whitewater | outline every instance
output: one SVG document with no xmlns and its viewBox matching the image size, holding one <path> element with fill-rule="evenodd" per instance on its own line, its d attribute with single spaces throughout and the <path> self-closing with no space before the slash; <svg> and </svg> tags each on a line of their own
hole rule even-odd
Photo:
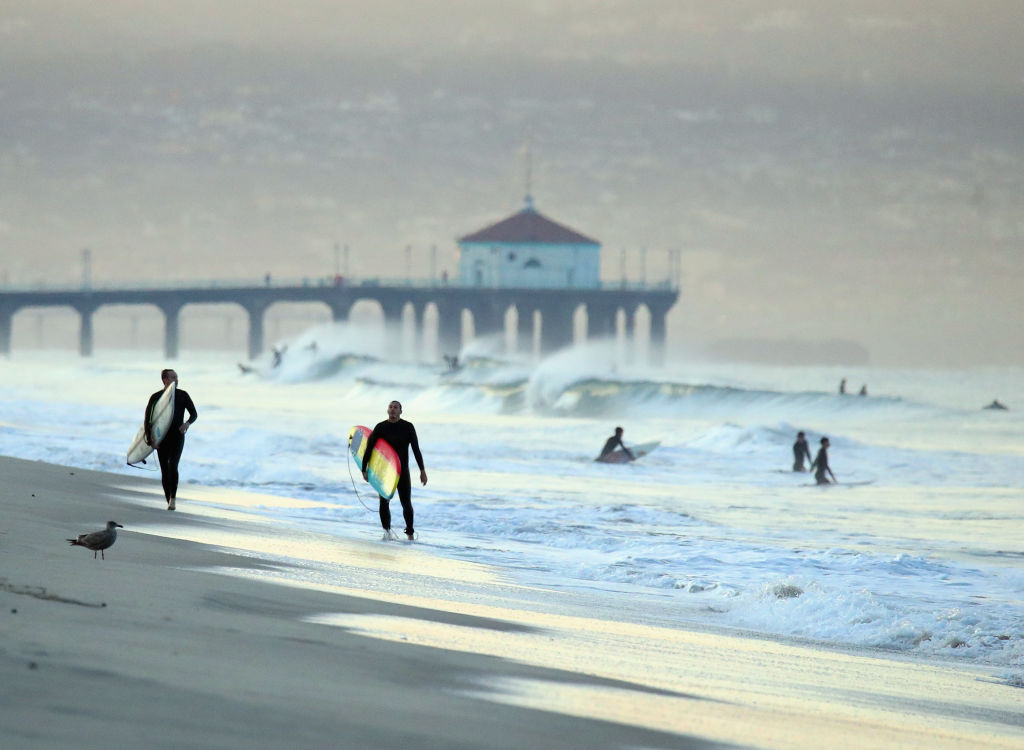
<svg viewBox="0 0 1024 750">
<path fill-rule="evenodd" d="M 285 354 L 276 366 L 269 355 L 242 367 L 231 353 L 187 352 L 172 364 L 200 412 L 182 456 L 178 512 L 240 490 L 260 495 L 245 511 L 286 528 L 348 539 L 381 540 L 375 496 L 348 461 L 346 437 L 351 426 L 382 421 L 388 400 L 399 399 L 418 432 L 430 482 L 413 488 L 419 553 L 488 566 L 521 596 L 523 606 L 664 626 L 731 629 L 832 647 L 872 650 L 891 658 L 964 661 L 991 669 L 992 679 L 1024 687 L 1024 370 L 1009 367 L 952 371 L 821 367 L 788 368 L 671 360 L 661 368 L 637 365 L 621 343 L 591 344 L 539 358 L 503 354 L 504 342 L 479 340 L 462 352 L 458 371 L 433 362 L 395 361 L 396 340 L 361 333 L 340 323 L 313 328 L 278 346 Z M 90 359 L 53 351 L 27 351 L 0 360 L 0 454 L 137 476 L 123 458 L 166 363 L 158 353 L 101 351 Z M 345 568 L 288 551 L 260 553 L 282 565 L 253 575 L 345 585 Z M 796 431 L 806 431 L 813 453 L 827 434 L 837 485 L 817 488 L 809 474 L 790 471 Z M 621 424 L 627 444 L 661 440 L 655 452 L 630 465 L 606 465 L 592 461 L 605 440 Z M 483 580 L 446 595 L 484 602 L 488 584 Z M 865 382 L 870 396 L 840 395 L 836 386 L 844 376 L 854 392 Z M 1011 407 L 1008 412 L 983 409 L 994 397 Z"/>
</svg>

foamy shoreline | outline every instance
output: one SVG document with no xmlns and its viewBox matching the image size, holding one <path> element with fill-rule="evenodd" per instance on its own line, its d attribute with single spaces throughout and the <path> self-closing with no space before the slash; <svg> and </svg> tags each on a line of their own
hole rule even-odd
<svg viewBox="0 0 1024 750">
<path fill-rule="evenodd" d="M 215 569 L 271 570 L 282 563 L 190 541 L 188 537 L 211 539 L 242 524 L 259 537 L 294 544 L 288 533 L 255 521 L 200 513 L 183 486 L 177 513 L 166 512 L 152 480 L 0 457 L 0 614 L 4 646 L 0 661 L 8 691 L 0 715 L 5 747 L 236 747 L 697 748 L 716 742 L 763 747 L 819 748 L 825 735 L 834 747 L 1017 747 L 1024 737 L 1019 690 L 985 681 L 980 670 L 915 664 L 718 634 L 649 628 L 595 619 L 546 616 L 499 606 L 446 602 L 410 587 L 389 597 L 353 588 L 300 588 L 210 572 Z M 413 546 L 331 541 L 340 554 L 372 570 L 421 563 Z M 125 526 L 103 561 L 63 539 L 99 527 L 110 518 Z M 488 574 L 479 567 L 445 566 L 430 573 L 439 579 Z M 311 534 L 298 543 L 317 543 Z"/>
</svg>

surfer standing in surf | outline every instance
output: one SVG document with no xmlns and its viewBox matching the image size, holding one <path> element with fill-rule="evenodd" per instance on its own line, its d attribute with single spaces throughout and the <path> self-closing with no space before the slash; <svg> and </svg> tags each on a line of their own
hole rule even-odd
<svg viewBox="0 0 1024 750">
<path fill-rule="evenodd" d="M 198 415 L 192 399 L 186 391 L 177 388 L 178 374 L 172 369 L 164 369 L 161 373 L 163 388 L 152 395 L 147 405 L 144 419 L 146 443 L 156 448 L 161 471 L 163 488 L 169 511 L 176 509 L 176 493 L 179 477 L 178 466 L 183 449 L 185 434 Z M 175 385 L 173 415 L 167 434 L 159 444 L 153 443 L 151 417 L 153 407 L 164 391 L 173 381 Z M 184 417 L 186 409 L 191 417 L 186 421 Z"/>
<path fill-rule="evenodd" d="M 822 437 L 820 442 L 821 446 L 816 457 L 811 465 L 811 469 L 815 471 L 816 484 L 823 485 L 833 483 L 837 481 L 829 466 L 828 459 L 828 450 L 830 443 L 828 437 Z M 832 482 L 829 481 L 828 476 L 831 476 Z"/>
<path fill-rule="evenodd" d="M 804 460 L 811 462 L 812 459 L 804 431 L 799 431 L 793 447 L 794 460 L 793 467 L 793 472 L 801 472 L 805 471 L 804 464 Z"/>
<path fill-rule="evenodd" d="M 410 446 L 420 470 L 420 480 L 422 485 L 427 485 L 427 476 L 415 429 L 412 423 L 401 419 L 402 405 L 396 399 L 387 404 L 388 419 L 377 424 L 367 440 L 361 469 L 364 480 L 367 480 L 367 467 L 374 445 L 381 438 L 391 445 L 401 462 L 401 470 L 396 490 L 401 503 L 406 526 L 405 533 L 410 540 L 415 539 L 413 506 L 411 500 L 411 474 L 409 469 L 408 454 Z M 390 533 L 391 523 L 391 516 L 389 500 L 380 496 L 379 512 L 381 523 L 386 533 Z"/>
</svg>

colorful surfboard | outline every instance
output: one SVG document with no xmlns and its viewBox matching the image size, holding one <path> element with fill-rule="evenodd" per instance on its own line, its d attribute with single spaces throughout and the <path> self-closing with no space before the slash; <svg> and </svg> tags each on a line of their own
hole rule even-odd
<svg viewBox="0 0 1024 750">
<path fill-rule="evenodd" d="M 148 420 L 151 426 L 152 437 L 157 446 L 161 443 L 169 430 L 174 411 L 175 383 L 171 382 L 153 406 Z M 156 449 L 146 442 L 145 423 L 139 429 L 127 453 L 127 464 L 132 465 L 140 463 L 145 463 L 145 459 Z"/>
<path fill-rule="evenodd" d="M 367 477 L 369 482 L 382 498 L 389 499 L 394 495 L 401 471 L 401 461 L 392 446 L 383 439 L 378 439 L 374 444 L 367 467 Z M 367 441 L 373 430 L 361 425 L 351 428 L 348 439 L 350 452 L 361 472 L 362 463 Z"/>
</svg>

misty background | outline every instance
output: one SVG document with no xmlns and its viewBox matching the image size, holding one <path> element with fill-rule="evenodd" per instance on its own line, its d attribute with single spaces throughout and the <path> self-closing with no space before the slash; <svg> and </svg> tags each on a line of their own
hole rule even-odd
<svg viewBox="0 0 1024 750">
<path fill-rule="evenodd" d="M 26 1 L 0 0 L 0 289 L 81 283 L 85 248 L 93 285 L 223 279 L 313 279 L 334 275 L 344 245 L 351 278 L 418 279 L 455 268 L 456 239 L 521 209 L 526 190 L 524 144 L 532 142 L 532 193 L 539 211 L 603 243 L 603 279 L 660 282 L 671 275 L 670 252 L 679 253 L 681 296 L 668 321 L 673 350 L 799 363 L 810 358 L 889 365 L 1024 364 L 1024 127 L 1024 2 L 942 0 L 703 2 L 663 0 L 482 0 L 294 2 Z M 41 315 L 16 317 L 15 350 L 44 325 Z M 226 341 L 245 337 L 241 313 L 224 319 Z M 104 340 L 103 310 L 96 320 L 98 346 L 139 343 Z"/>
</svg>

